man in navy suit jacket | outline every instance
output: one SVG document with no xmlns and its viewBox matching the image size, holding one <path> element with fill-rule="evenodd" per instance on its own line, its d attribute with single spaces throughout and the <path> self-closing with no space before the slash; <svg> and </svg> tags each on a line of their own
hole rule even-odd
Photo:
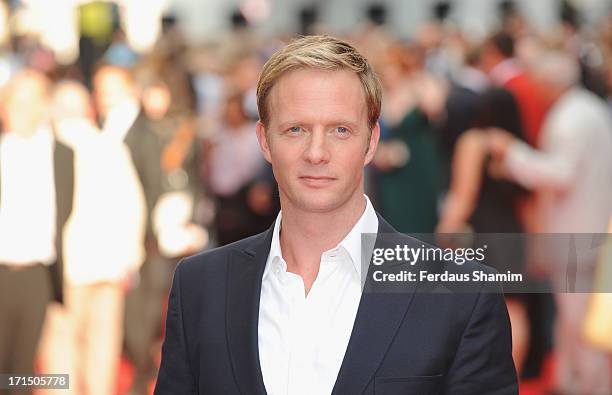
<svg viewBox="0 0 612 395">
<path fill-rule="evenodd" d="M 279 188 L 282 213 L 267 232 L 182 260 L 175 273 L 168 309 L 166 335 L 155 393 L 160 394 L 420 394 L 518 394 L 518 387 L 511 352 L 510 324 L 502 295 L 477 282 L 470 284 L 467 292 L 447 284 L 377 284 L 372 273 L 382 267 L 369 264 L 361 233 L 376 234 L 373 248 L 390 248 L 401 245 L 416 249 L 424 245 L 418 240 L 399 234 L 376 213 L 363 193 L 363 168 L 372 160 L 378 144 L 381 86 L 368 62 L 349 44 L 328 36 L 311 36 L 295 40 L 272 56 L 261 72 L 257 93 L 260 120 L 256 131 L 264 157 L 271 163 Z M 476 263 L 428 262 L 430 271 L 460 274 L 492 270 Z M 406 265 L 391 265 L 390 272 L 396 273 Z"/>
</svg>

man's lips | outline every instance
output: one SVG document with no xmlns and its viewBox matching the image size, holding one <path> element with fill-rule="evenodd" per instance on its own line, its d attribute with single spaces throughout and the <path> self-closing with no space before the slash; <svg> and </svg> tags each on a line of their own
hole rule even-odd
<svg viewBox="0 0 612 395">
<path fill-rule="evenodd" d="M 336 178 L 328 176 L 316 176 L 306 175 L 304 176 L 300 176 L 299 179 L 306 184 L 310 186 L 316 187 L 319 186 L 325 186 L 331 183 L 336 180 Z"/>
</svg>

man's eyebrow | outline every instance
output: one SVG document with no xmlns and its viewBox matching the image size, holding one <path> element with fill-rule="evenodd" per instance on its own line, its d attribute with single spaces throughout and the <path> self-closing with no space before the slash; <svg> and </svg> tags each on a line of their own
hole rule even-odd
<svg viewBox="0 0 612 395">
<path fill-rule="evenodd" d="M 297 120 L 286 120 L 288 121 L 284 121 L 278 124 L 278 128 L 281 130 L 283 130 L 289 127 L 298 125 L 302 125 L 305 124 Z"/>
<path fill-rule="evenodd" d="M 347 126 L 352 129 L 358 129 L 359 125 L 355 122 L 343 119 L 338 119 L 336 120 L 328 121 L 323 125 L 327 127 L 336 126 Z M 308 122 L 302 122 L 298 120 L 287 120 L 289 121 L 284 121 L 278 124 L 279 129 L 283 130 L 292 126 L 302 125 L 307 127 L 313 125 Z"/>
<path fill-rule="evenodd" d="M 348 120 L 341 119 L 337 119 L 339 120 L 334 120 L 331 122 L 330 122 L 328 126 L 334 126 L 345 125 L 352 129 L 358 129 L 359 127 L 360 126 L 356 123 Z"/>
</svg>

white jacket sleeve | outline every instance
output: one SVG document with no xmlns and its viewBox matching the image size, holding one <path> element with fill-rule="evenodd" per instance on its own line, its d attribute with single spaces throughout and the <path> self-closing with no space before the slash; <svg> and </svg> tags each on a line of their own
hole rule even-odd
<svg viewBox="0 0 612 395">
<path fill-rule="evenodd" d="M 535 149 L 523 142 L 515 142 L 510 148 L 505 160 L 505 164 L 512 178 L 526 189 L 546 189 L 558 191 L 563 191 L 570 187 L 579 173 L 580 160 L 583 156 L 584 145 L 579 133 L 570 127 L 562 127 L 551 131 L 544 138 L 542 150 Z"/>
</svg>

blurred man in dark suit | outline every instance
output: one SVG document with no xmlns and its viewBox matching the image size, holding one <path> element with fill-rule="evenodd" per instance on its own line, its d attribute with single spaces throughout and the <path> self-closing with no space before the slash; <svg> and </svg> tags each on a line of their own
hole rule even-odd
<svg viewBox="0 0 612 395">
<path fill-rule="evenodd" d="M 6 89 L 2 112 L 4 130 L 0 138 L 0 372 L 24 374 L 33 373 L 33 363 L 44 321 L 47 304 L 51 299 L 62 303 L 62 236 L 64 226 L 72 210 L 73 194 L 74 160 L 73 151 L 65 145 L 57 141 L 47 121 L 50 83 L 44 75 L 32 70 L 25 70 L 14 76 Z M 8 393 L 29 394 L 29 390 Z"/>
</svg>

